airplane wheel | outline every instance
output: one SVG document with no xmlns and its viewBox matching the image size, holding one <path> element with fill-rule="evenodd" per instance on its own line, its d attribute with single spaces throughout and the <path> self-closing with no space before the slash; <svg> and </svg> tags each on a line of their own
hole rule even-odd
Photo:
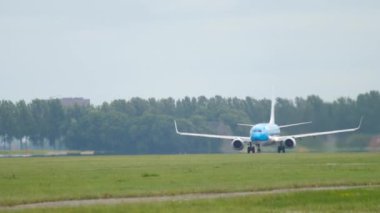
<svg viewBox="0 0 380 213">
<path fill-rule="evenodd" d="M 254 154 L 256 151 L 254 146 L 250 149 L 252 150 L 252 154 Z"/>
<path fill-rule="evenodd" d="M 251 151 L 251 147 L 247 147 L 247 153 L 249 154 Z"/>
<path fill-rule="evenodd" d="M 280 152 L 285 153 L 285 146 L 278 146 L 278 153 L 282 153 Z"/>
</svg>

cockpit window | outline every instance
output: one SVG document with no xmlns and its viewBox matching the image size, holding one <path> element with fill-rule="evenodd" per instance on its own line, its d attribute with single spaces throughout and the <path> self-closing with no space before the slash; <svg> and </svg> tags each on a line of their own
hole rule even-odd
<svg viewBox="0 0 380 213">
<path fill-rule="evenodd" d="M 258 132 L 261 133 L 263 131 L 260 129 L 255 129 L 254 132 Z"/>
</svg>

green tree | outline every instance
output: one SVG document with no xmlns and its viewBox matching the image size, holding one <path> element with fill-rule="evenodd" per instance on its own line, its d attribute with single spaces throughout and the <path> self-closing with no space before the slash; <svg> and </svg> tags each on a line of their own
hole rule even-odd
<svg viewBox="0 0 380 213">
<path fill-rule="evenodd" d="M 48 124 L 47 133 L 47 137 L 51 146 L 57 148 L 58 144 L 56 143 L 58 138 L 59 140 L 62 136 L 63 122 L 65 119 L 65 113 L 60 101 L 57 99 L 52 99 L 47 102 L 48 104 L 47 121 L 49 125 Z"/>
<path fill-rule="evenodd" d="M 5 142 L 9 145 L 12 140 L 12 138 L 16 136 L 17 132 L 17 126 L 18 124 L 16 120 L 17 115 L 17 111 L 15 105 L 10 101 L 1 101 L 0 104 L 0 133 Z"/>
</svg>

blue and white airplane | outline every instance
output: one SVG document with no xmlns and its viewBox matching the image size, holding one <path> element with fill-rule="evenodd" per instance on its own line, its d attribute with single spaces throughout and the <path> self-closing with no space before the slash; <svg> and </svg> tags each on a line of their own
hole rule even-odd
<svg viewBox="0 0 380 213">
<path fill-rule="evenodd" d="M 285 125 L 280 126 L 275 123 L 275 102 L 276 101 L 272 100 L 271 105 L 271 110 L 270 119 L 269 123 L 260 123 L 255 125 L 247 124 L 237 124 L 239 125 L 252 127 L 250 130 L 250 137 L 222 135 L 204 134 L 184 132 L 179 132 L 176 121 L 174 121 L 175 129 L 177 134 L 186 136 L 190 136 L 210 138 L 223 139 L 232 140 L 231 145 L 235 150 L 243 150 L 246 145 L 247 147 L 247 152 L 250 153 L 250 152 L 255 153 L 256 151 L 256 146 L 258 152 L 261 152 L 261 146 L 278 145 L 278 153 L 285 152 L 285 148 L 290 149 L 296 147 L 296 139 L 307 137 L 313 137 L 317 136 L 334 134 L 346 132 L 351 132 L 356 131 L 361 128 L 362 121 L 362 117 L 360 120 L 359 125 L 355 128 L 320 132 L 301 134 L 282 136 L 280 134 L 280 129 L 287 127 L 301 125 L 310 123 L 312 122 L 307 122 Z"/>
</svg>

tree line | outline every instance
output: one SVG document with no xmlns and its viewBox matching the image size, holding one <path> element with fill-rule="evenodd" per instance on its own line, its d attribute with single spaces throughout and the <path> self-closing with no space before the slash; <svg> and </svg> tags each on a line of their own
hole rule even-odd
<svg viewBox="0 0 380 213">
<path fill-rule="evenodd" d="M 0 139 L 5 144 L 16 140 L 20 141 L 26 138 L 31 143 L 36 146 L 40 145 L 47 141 L 52 147 L 79 150 L 93 150 L 102 152 L 138 154 L 151 153 L 201 153 L 220 152 L 226 144 L 217 140 L 187 137 L 181 137 L 175 134 L 173 120 L 177 120 L 178 126 L 183 131 L 220 134 L 230 134 L 247 136 L 249 129 L 235 125 L 239 123 L 256 123 L 268 121 L 270 112 L 270 99 L 259 100 L 249 97 L 242 99 L 217 96 L 209 98 L 201 96 L 199 97 L 187 97 L 177 100 L 172 98 L 158 99 L 133 98 L 129 100 L 115 100 L 111 102 L 105 102 L 98 106 L 85 106 L 63 107 L 59 99 L 43 100 L 36 99 L 28 103 L 22 100 L 15 102 L 4 100 L 0 101 Z M 359 139 L 362 145 L 368 146 L 371 137 L 380 133 L 380 95 L 378 91 L 370 91 L 370 92 L 358 95 L 356 99 L 342 97 L 330 102 L 323 101 L 320 97 L 313 95 L 303 98 L 298 97 L 293 100 L 277 98 L 276 111 L 276 121 L 279 125 L 307 121 L 312 121 L 312 125 L 306 125 L 294 128 L 284 129 L 285 133 L 320 131 L 353 127 L 357 125 L 360 117 L 365 117 L 359 136 L 344 138 L 349 143 L 353 143 Z"/>
</svg>

